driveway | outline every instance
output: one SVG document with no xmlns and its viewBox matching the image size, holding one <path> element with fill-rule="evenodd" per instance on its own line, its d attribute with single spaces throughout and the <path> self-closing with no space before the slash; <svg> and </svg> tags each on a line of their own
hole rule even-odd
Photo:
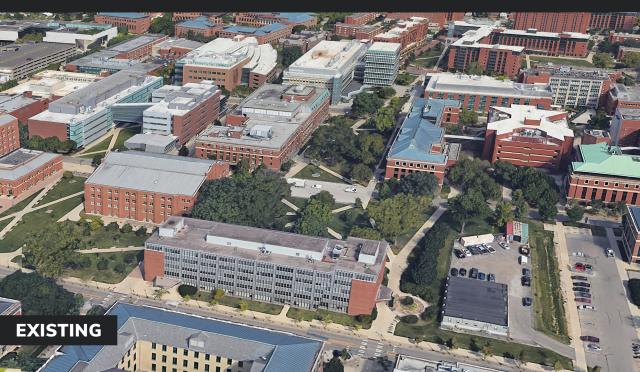
<svg viewBox="0 0 640 372">
<path fill-rule="evenodd" d="M 346 204 L 354 204 L 357 198 L 364 200 L 369 197 L 367 190 L 364 186 L 358 185 L 353 186 L 343 183 L 337 183 L 314 180 L 305 180 L 305 186 L 301 187 L 291 186 L 291 193 L 292 197 L 309 198 L 323 190 L 327 191 L 333 195 L 337 203 Z M 356 192 L 348 192 L 344 190 L 348 187 L 356 187 Z M 320 185 L 320 188 L 314 188 L 313 185 Z"/>
</svg>

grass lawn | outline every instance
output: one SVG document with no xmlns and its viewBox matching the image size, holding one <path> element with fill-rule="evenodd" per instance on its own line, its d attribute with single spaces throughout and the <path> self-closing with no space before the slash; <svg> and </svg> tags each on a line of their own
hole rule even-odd
<svg viewBox="0 0 640 372">
<path fill-rule="evenodd" d="M 346 184 L 343 180 L 328 173 L 322 170 L 318 167 L 314 165 L 309 164 L 293 176 L 293 178 L 297 178 L 311 180 L 339 183 Z M 315 173 L 319 174 L 319 177 L 312 177 L 312 174 L 316 174 Z"/>
<path fill-rule="evenodd" d="M 296 206 L 301 209 L 302 208 L 305 206 L 308 200 L 309 199 L 299 197 L 295 197 L 291 196 L 286 198 L 287 200 Z"/>
<path fill-rule="evenodd" d="M 424 213 L 424 218 L 417 221 L 411 226 L 408 228 L 404 234 L 399 235 L 396 239 L 394 244 L 391 244 L 391 248 L 394 254 L 398 254 L 411 238 L 417 233 L 419 228 L 424 224 L 435 211 L 438 208 L 432 206 Z"/>
<path fill-rule="evenodd" d="M 88 153 L 100 151 L 105 151 L 107 150 L 112 138 L 112 136 L 110 136 L 105 139 L 96 145 L 87 149 Z M 79 157 L 86 158 L 90 158 L 94 155 L 82 155 Z"/>
<path fill-rule="evenodd" d="M 369 329 L 372 323 L 371 316 L 351 316 L 346 314 L 333 312 L 331 311 L 320 309 L 313 311 L 291 307 L 286 314 L 288 318 L 304 321 L 310 321 L 314 319 L 329 323 L 333 323 L 351 327 L 360 327 L 363 329 Z"/>
<path fill-rule="evenodd" d="M 104 228 L 94 231 L 92 231 L 90 236 L 81 238 L 86 241 L 89 248 L 102 248 L 121 247 L 119 248 L 128 247 L 143 247 L 145 241 L 150 235 L 137 236 L 134 231 L 126 233 L 119 231 L 111 231 Z"/>
<path fill-rule="evenodd" d="M 68 276 L 76 277 L 85 280 L 94 280 L 100 282 L 111 284 L 115 284 L 121 282 L 138 264 L 142 259 L 142 250 L 138 251 L 120 252 L 107 253 L 83 254 L 91 259 L 90 266 L 84 268 L 74 269 L 67 269 L 64 273 Z M 101 258 L 105 258 L 108 263 L 107 269 L 103 270 L 98 269 L 97 263 Z M 114 270 L 118 264 L 123 270 L 120 272 Z"/>
<path fill-rule="evenodd" d="M 544 230 L 541 223 L 528 220 L 530 229 L 531 259 L 533 276 L 532 281 L 534 320 L 534 328 L 568 345 L 570 341 L 565 317 L 561 290 L 558 264 L 554 253 L 553 232 Z"/>
<path fill-rule="evenodd" d="M 349 235 L 352 228 L 357 225 L 368 226 L 368 222 L 364 217 L 364 211 L 362 210 L 353 208 L 339 213 L 333 214 L 333 218 L 329 224 L 330 228 L 339 233 L 345 238 Z M 354 213 L 348 211 L 353 211 L 357 211 L 357 214 L 353 223 L 350 221 L 346 221 L 341 218 L 346 213 Z M 338 204 L 335 208 L 339 208 Z"/>
<path fill-rule="evenodd" d="M 245 302 L 248 306 L 248 310 L 274 315 L 278 314 L 282 311 L 283 305 L 272 304 L 264 302 L 254 301 L 249 299 L 239 298 L 225 295 L 221 298 L 215 301 L 219 304 L 235 308 L 239 308 L 240 302 Z M 203 301 L 209 303 L 213 297 L 211 292 L 199 290 L 196 295 L 192 297 L 195 300 Z"/>
<path fill-rule="evenodd" d="M 576 59 L 556 58 L 551 58 L 539 56 L 530 56 L 530 61 L 532 65 L 535 63 L 543 63 L 545 64 L 550 62 L 556 65 L 568 65 L 580 67 L 593 67 L 592 63 L 585 60 Z"/>
<path fill-rule="evenodd" d="M 62 178 L 36 205 L 43 205 L 47 203 L 58 199 L 84 190 L 84 183 L 87 179 L 84 177 L 73 176 L 73 178 Z"/>
<path fill-rule="evenodd" d="M 0 253 L 15 251 L 23 245 L 26 238 L 29 234 L 34 232 L 34 227 L 43 226 L 47 224 L 54 223 L 71 210 L 82 203 L 83 198 L 81 194 L 77 196 L 36 211 L 24 215 L 21 221 L 8 233 L 5 236 L 0 242 Z M 47 213 L 50 209 L 52 213 Z"/>
<path fill-rule="evenodd" d="M 8 218 L 8 219 L 0 221 L 0 231 L 10 223 L 14 218 Z"/>
<path fill-rule="evenodd" d="M 36 192 L 32 195 L 23 200 L 10 208 L 0 213 L 0 216 L 3 216 L 11 214 L 20 211 L 26 207 L 41 191 L 41 190 Z"/>
<path fill-rule="evenodd" d="M 128 128 L 122 129 L 119 133 L 118 138 L 117 138 L 113 147 L 112 150 L 125 151 L 126 147 L 124 146 L 124 142 L 135 135 L 135 134 L 139 134 L 141 130 L 141 127 L 135 127 L 133 128 Z"/>
</svg>

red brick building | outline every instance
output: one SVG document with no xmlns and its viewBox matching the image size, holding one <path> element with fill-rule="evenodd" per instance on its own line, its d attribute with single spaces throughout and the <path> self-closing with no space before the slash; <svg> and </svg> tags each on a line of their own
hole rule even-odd
<svg viewBox="0 0 640 372">
<path fill-rule="evenodd" d="M 450 46 L 448 57 L 447 68 L 453 71 L 464 71 L 468 68 L 470 64 L 475 63 L 486 72 L 505 76 L 512 78 L 516 76 L 521 66 L 524 48 L 520 47 L 513 47 L 475 43 L 467 46 L 463 42 L 459 43 L 457 42 Z"/>
<path fill-rule="evenodd" d="M 308 86 L 289 86 L 270 84 L 265 84 L 244 100 L 236 110 L 227 115 L 226 127 L 211 127 L 208 131 L 197 137 L 195 147 L 195 156 L 201 158 L 210 158 L 234 164 L 243 159 L 248 159 L 253 166 L 263 164 L 270 169 L 279 170 L 282 164 L 298 151 L 308 140 L 311 135 L 329 114 L 329 93 L 327 89 Z"/>
<path fill-rule="evenodd" d="M 448 25 L 449 22 L 454 21 L 460 21 L 464 19 L 465 13 L 463 12 L 414 12 L 410 13 L 396 12 L 390 13 L 385 13 L 385 20 L 391 20 L 395 19 L 404 20 L 408 19 L 412 17 L 420 17 L 427 18 L 430 23 L 436 23 L 441 29 Z"/>
<path fill-rule="evenodd" d="M 609 35 L 609 41 L 612 43 L 624 43 L 625 41 L 629 41 L 636 42 L 640 43 L 640 34 L 621 33 L 611 32 Z"/>
<path fill-rule="evenodd" d="M 113 26 L 120 28 L 126 28 L 129 33 L 136 34 L 141 34 L 147 32 L 151 24 L 151 18 L 148 14 L 142 13 L 126 12 L 122 13 L 110 12 L 102 12 L 96 14 L 94 18 L 94 22 L 101 24 L 110 24 Z"/>
<path fill-rule="evenodd" d="M 217 31 L 218 37 L 229 38 L 233 38 L 237 36 L 252 37 L 256 38 L 259 44 L 275 44 L 291 35 L 293 26 L 279 23 L 275 23 L 256 28 L 245 26 L 227 26 Z"/>
<path fill-rule="evenodd" d="M 185 20 L 181 22 L 175 24 L 175 35 L 178 37 L 185 37 L 190 34 L 197 35 L 207 38 L 211 38 L 216 36 L 217 32 L 221 30 L 223 26 L 221 23 L 216 23 L 212 21 L 208 18 L 204 16 L 199 17 Z"/>
<path fill-rule="evenodd" d="M 175 23 L 204 16 L 210 21 L 216 24 L 223 24 L 224 22 L 222 18 L 226 13 L 220 13 L 198 12 L 174 12 L 172 15 L 172 19 Z"/>
<path fill-rule="evenodd" d="M 513 23 L 513 29 L 519 30 L 536 29 L 540 31 L 557 33 L 566 32 L 586 33 L 590 25 L 591 15 L 589 12 L 514 12 L 511 16 Z"/>
<path fill-rule="evenodd" d="M 181 38 L 182 39 L 169 39 L 157 44 L 153 48 L 152 55 L 160 57 L 164 59 L 175 60 L 184 57 L 188 53 L 195 49 L 200 47 L 204 44 L 199 42 Z"/>
<path fill-rule="evenodd" d="M 32 92 L 26 91 L 21 94 L 15 94 L 9 95 L 0 93 L 0 116 L 4 113 L 12 116 L 18 119 L 18 121 L 26 125 L 28 119 L 33 116 L 47 109 L 50 102 L 58 98 L 56 95 L 50 98 L 39 98 L 33 97 Z"/>
<path fill-rule="evenodd" d="M 62 160 L 62 156 L 58 154 L 48 153 L 32 150 L 28 150 L 19 148 L 8 154 L 0 158 L 0 210 L 5 210 L 28 197 L 32 195 L 46 186 L 56 182 L 63 175 Z"/>
<path fill-rule="evenodd" d="M 640 145 L 640 109 L 632 108 L 618 107 L 611 121 L 610 128 L 613 145 L 624 146 L 630 146 L 634 147 Z"/>
<path fill-rule="evenodd" d="M 557 171 L 565 169 L 570 160 L 574 136 L 573 131 L 567 126 L 567 113 L 563 111 L 540 110 L 533 106 L 513 105 L 509 108 L 493 107 L 489 112 L 483 152 L 483 158 L 493 163 L 499 160 L 506 161 L 517 166 L 543 167 Z"/>
<path fill-rule="evenodd" d="M 425 44 L 428 33 L 428 19 L 417 17 L 412 17 L 408 20 L 400 21 L 394 25 L 394 27 L 387 31 L 376 35 L 373 39 L 373 41 L 393 43 L 401 43 L 401 58 L 405 58 L 409 54 Z"/>
<path fill-rule="evenodd" d="M 309 27 L 315 26 L 317 23 L 317 18 L 309 13 L 295 13 L 291 12 L 287 13 L 283 12 L 265 13 L 244 12 L 246 13 L 237 13 L 235 17 L 235 23 L 242 25 L 246 25 L 254 27 L 259 27 L 271 24 L 278 23 L 293 26 L 299 25 Z"/>
<path fill-rule="evenodd" d="M 1 157 L 19 148 L 20 148 L 19 128 L 18 119 L 10 115 L 0 113 L 0 157 Z"/>
<path fill-rule="evenodd" d="M 640 109 L 640 87 L 636 86 L 626 86 L 622 84 L 614 84 L 612 88 L 609 92 L 606 100 L 605 107 L 608 114 L 613 115 L 617 108 Z"/>
<path fill-rule="evenodd" d="M 640 48 L 638 47 L 619 46 L 618 50 L 618 54 L 617 52 L 616 59 L 621 62 L 623 58 L 628 54 L 640 54 Z"/>
<path fill-rule="evenodd" d="M 374 39 L 375 36 L 383 32 L 384 28 L 380 25 L 363 25 L 340 23 L 336 23 L 335 26 L 334 33 L 339 36 L 346 37 L 350 37 L 361 40 L 366 39 Z"/>
<path fill-rule="evenodd" d="M 581 202 L 588 203 L 594 200 L 598 200 L 608 203 L 624 202 L 627 204 L 640 205 L 640 167 L 635 159 L 636 155 L 632 153 L 624 153 L 620 147 L 610 145 L 605 142 L 595 144 L 580 145 L 576 154 L 576 158 L 571 164 L 567 181 L 567 198 L 575 199 Z"/>
<path fill-rule="evenodd" d="M 581 144 L 585 145 L 588 144 L 594 144 L 603 143 L 611 144 L 611 137 L 607 131 L 602 130 L 584 129 L 581 139 Z"/>
<path fill-rule="evenodd" d="M 172 215 L 179 215 L 190 212 L 197 198 L 200 187 L 205 181 L 225 177 L 229 174 L 228 164 L 201 159 L 134 151 L 109 152 L 103 160 L 101 164 L 87 180 L 84 187 L 84 208 L 86 213 L 154 223 L 161 223 Z"/>
<path fill-rule="evenodd" d="M 365 13 L 356 13 L 349 15 L 345 17 L 344 22 L 345 24 L 358 25 L 363 25 L 368 23 L 376 19 L 377 15 L 376 13 L 371 12 L 367 12 Z"/>
<path fill-rule="evenodd" d="M 515 30 L 496 28 L 491 35 L 491 43 L 503 45 L 524 47 L 526 52 L 533 54 L 538 54 L 552 56 L 586 57 L 589 51 L 588 49 L 589 35 L 580 33 L 566 32 L 557 33 L 549 32 L 542 32 L 534 30 Z"/>
<path fill-rule="evenodd" d="M 636 18 L 638 17 L 637 13 L 629 12 L 611 12 L 605 13 L 595 12 L 591 14 L 589 25 L 589 29 L 594 30 L 608 30 L 625 31 L 627 32 L 632 30 L 635 25 Z"/>
</svg>

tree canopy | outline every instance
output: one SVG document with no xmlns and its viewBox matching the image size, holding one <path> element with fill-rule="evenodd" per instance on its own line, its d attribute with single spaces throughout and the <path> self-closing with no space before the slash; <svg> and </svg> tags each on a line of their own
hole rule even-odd
<svg viewBox="0 0 640 372">
<path fill-rule="evenodd" d="M 471 111 L 464 109 L 463 109 L 459 117 L 459 119 L 460 123 L 465 125 L 468 124 L 476 124 L 478 121 L 478 115 L 475 111 Z"/>
<path fill-rule="evenodd" d="M 194 218 L 265 228 L 281 229 L 286 222 L 287 207 L 281 202 L 282 198 L 290 196 L 290 189 L 285 180 L 276 173 L 265 168 L 260 167 L 251 174 L 236 174 L 231 177 L 208 181 L 203 186 L 192 212 Z"/>
<path fill-rule="evenodd" d="M 376 93 L 363 92 L 355 96 L 353 100 L 351 114 L 356 117 L 360 117 L 366 115 L 371 115 L 376 113 L 381 106 L 382 108 L 384 102 Z"/>
<path fill-rule="evenodd" d="M 327 228 L 332 218 L 331 207 L 326 203 L 319 199 L 310 199 L 302 209 L 296 227 L 296 232 L 303 235 L 320 236 L 325 236 L 327 233 Z"/>
<path fill-rule="evenodd" d="M 409 194 L 416 196 L 434 196 L 439 187 L 437 178 L 435 175 L 425 172 L 416 172 L 402 177 L 398 183 L 398 192 Z"/>
<path fill-rule="evenodd" d="M 394 196 L 380 201 L 372 201 L 368 207 L 368 213 L 370 217 L 374 219 L 377 230 L 388 240 L 393 241 L 396 237 L 409 229 L 419 221 L 424 218 L 425 211 L 431 200 L 429 197 L 416 197 L 406 194 L 398 194 Z"/>
<path fill-rule="evenodd" d="M 76 142 L 72 140 L 68 140 L 62 141 L 56 137 L 51 137 L 43 138 L 36 135 L 31 138 L 24 138 L 23 137 L 24 141 L 21 145 L 29 149 L 49 152 L 53 152 L 68 153 L 76 147 Z"/>
<path fill-rule="evenodd" d="M 478 217 L 481 218 L 488 216 L 490 212 L 490 210 L 484 197 L 480 191 L 476 189 L 471 189 L 449 200 L 449 209 L 453 215 L 461 222 L 461 232 L 463 232 L 465 224 L 470 219 Z"/>
<path fill-rule="evenodd" d="M 35 272 L 29 273 L 25 273 L 21 271 L 17 271 L 0 280 L 0 296 L 13 299 L 20 300 L 22 304 L 22 315 L 77 315 L 83 302 L 81 295 L 76 295 L 68 291 L 56 283 L 54 279 L 46 278 Z"/>
<path fill-rule="evenodd" d="M 488 175 L 486 171 L 489 166 L 488 162 L 473 158 L 466 158 L 459 161 L 450 170 L 448 177 L 452 184 L 461 187 L 464 191 L 475 190 L 481 193 L 485 200 L 496 200 L 500 198 L 502 194 L 500 185 Z"/>
<path fill-rule="evenodd" d="M 289 66 L 303 55 L 302 50 L 298 47 L 284 47 L 281 52 L 282 58 L 282 64 L 284 68 L 288 67 Z"/>
<path fill-rule="evenodd" d="M 169 36 L 173 36 L 175 31 L 175 27 L 174 23 L 172 19 L 172 13 L 164 13 L 163 16 L 155 18 L 152 21 L 149 30 L 150 33 L 159 33 L 164 34 Z"/>
<path fill-rule="evenodd" d="M 595 67 L 604 68 L 609 68 L 613 66 L 613 57 L 608 53 L 596 53 L 593 57 L 593 64 Z"/>
</svg>

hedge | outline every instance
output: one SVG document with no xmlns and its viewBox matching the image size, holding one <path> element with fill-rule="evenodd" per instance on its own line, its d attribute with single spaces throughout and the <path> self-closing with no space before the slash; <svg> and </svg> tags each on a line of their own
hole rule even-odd
<svg viewBox="0 0 640 372">
<path fill-rule="evenodd" d="M 197 292 L 197 288 L 193 286 L 184 284 L 178 287 L 178 292 L 182 297 L 189 296 L 194 296 Z"/>
</svg>

